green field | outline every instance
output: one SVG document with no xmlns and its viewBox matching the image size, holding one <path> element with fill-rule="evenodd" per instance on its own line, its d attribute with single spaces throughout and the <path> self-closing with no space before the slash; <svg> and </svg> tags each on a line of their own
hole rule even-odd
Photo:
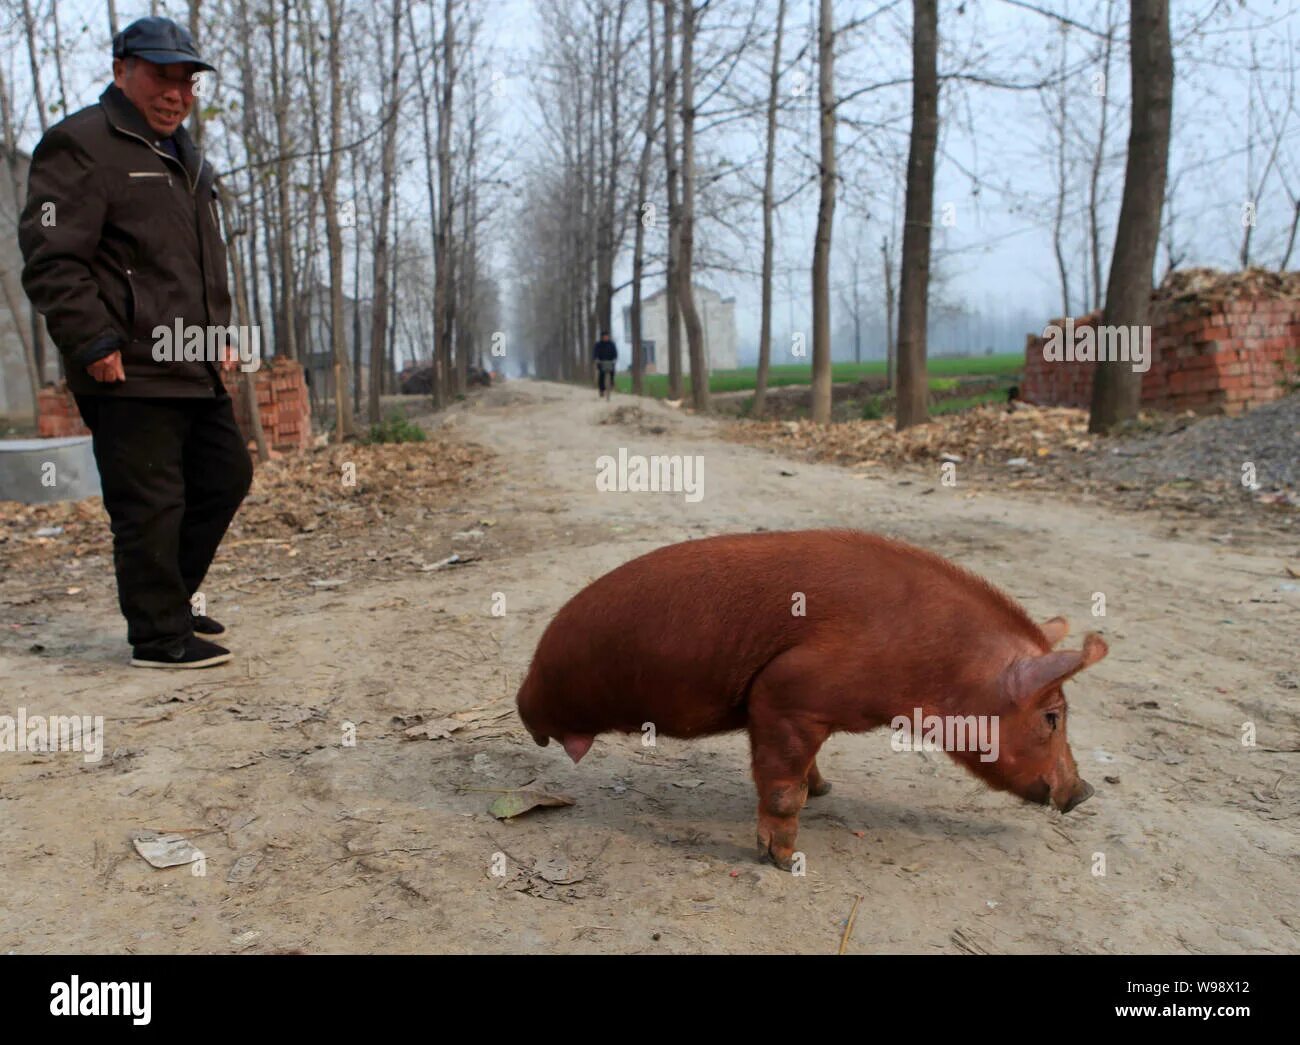
<svg viewBox="0 0 1300 1045">
<path fill-rule="evenodd" d="M 1006 353 L 997 355 L 953 358 L 932 358 L 926 363 L 932 391 L 949 391 L 956 383 L 951 378 L 979 376 L 1017 377 L 1024 364 L 1024 353 Z M 749 367 L 726 371 L 717 371 L 710 376 L 710 392 L 717 393 L 752 391 L 756 385 L 757 367 Z M 871 377 L 883 377 L 887 371 L 885 361 L 873 361 L 866 363 L 832 363 L 832 379 L 835 383 L 856 381 Z M 793 385 L 808 385 L 811 381 L 811 364 L 775 365 L 769 369 L 769 388 Z M 668 379 L 666 374 L 649 374 L 644 377 L 645 393 L 662 399 L 667 396 Z M 631 376 L 624 371 L 617 376 L 616 387 L 619 392 L 631 392 Z M 683 375 L 683 394 L 689 396 L 691 387 L 689 377 Z"/>
</svg>

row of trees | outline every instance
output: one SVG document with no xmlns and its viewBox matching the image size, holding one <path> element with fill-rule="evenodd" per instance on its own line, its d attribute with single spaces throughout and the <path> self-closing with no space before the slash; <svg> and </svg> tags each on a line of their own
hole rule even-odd
<svg viewBox="0 0 1300 1045">
<path fill-rule="evenodd" d="M 564 379 L 587 376 L 587 350 L 599 330 L 610 329 L 615 261 L 630 248 L 633 390 L 641 388 L 640 319 L 644 281 L 663 282 L 667 294 L 669 395 L 680 399 L 685 375 L 695 407 L 708 409 L 707 365 L 691 281 L 698 269 L 743 271 L 722 248 L 702 258 L 696 243 L 702 206 L 711 230 L 727 230 L 741 208 L 761 207 L 761 310 L 755 415 L 762 415 L 772 354 L 773 240 L 781 206 L 802 193 L 815 190 L 818 209 L 808 262 L 813 420 L 828 421 L 831 401 L 831 261 L 838 194 L 863 195 L 878 209 L 887 193 L 861 194 L 839 165 L 844 151 L 902 176 L 902 236 L 886 233 L 879 246 L 889 313 L 896 307 L 897 425 L 907 427 L 927 420 L 927 330 L 935 234 L 935 168 L 941 130 L 940 89 L 1036 90 L 1059 123 L 1061 143 L 1078 128 L 1065 103 L 1066 80 L 1080 71 L 1062 45 L 1059 67 L 1022 82 L 986 73 L 976 55 L 940 57 L 943 29 L 937 0 L 910 0 L 911 70 L 875 79 L 836 67 L 849 37 L 880 36 L 901 5 L 885 1 L 838 23 L 834 0 L 818 0 L 815 40 L 789 45 L 787 0 L 776 0 L 760 14 L 706 0 L 538 0 L 546 30 L 536 91 L 545 161 L 528 181 L 513 246 L 519 303 L 540 375 Z M 1111 127 L 1103 101 L 1085 190 L 1090 199 L 1089 296 L 1106 307 L 1106 323 L 1144 324 L 1165 194 L 1174 71 L 1166 0 L 1131 0 L 1128 16 L 1132 116 L 1122 201 L 1105 287 L 1099 182 Z M 1106 78 L 1118 60 L 1122 13 L 1112 0 L 1095 27 L 1023 2 L 1057 32 L 1087 32 L 1096 44 L 1085 57 Z M 1108 365 L 1097 379 L 1092 425 L 1103 430 L 1135 413 L 1139 386 L 1131 369 Z M 762 171 L 737 172 L 726 156 L 728 141 L 745 132 L 762 134 Z M 910 86 L 906 160 L 892 146 L 887 127 L 903 116 L 883 98 Z M 1062 143 L 1056 167 L 1060 186 L 1054 232 L 1063 285 L 1069 284 L 1062 241 L 1068 170 Z M 816 154 L 784 162 L 808 137 L 791 131 L 811 114 L 816 120 Z M 855 243 L 852 285 L 855 295 L 864 251 Z M 679 368 L 679 329 L 686 338 L 686 376 Z M 881 100 L 863 114 L 862 103 L 878 93 Z M 860 324 L 861 303 L 852 299 L 850 311 Z M 702 130 L 716 146 L 703 148 Z"/>
<path fill-rule="evenodd" d="M 926 419 L 926 358 L 934 315 L 947 304 L 935 288 L 965 259 L 946 242 L 951 203 L 935 200 L 937 163 L 968 177 L 971 194 L 1016 198 L 1006 168 L 1034 162 L 1022 154 L 995 173 L 964 169 L 950 142 L 980 142 L 989 98 L 1036 98 L 1045 126 L 1025 136 L 1044 188 L 1019 200 L 1051 239 L 1063 312 L 1106 306 L 1106 322 L 1140 323 L 1158 238 L 1170 266 L 1190 253 L 1174 214 L 1179 181 L 1198 177 L 1195 163 L 1168 170 L 1173 48 L 1203 47 L 1191 72 L 1209 65 L 1218 37 L 1198 30 L 1222 13 L 1219 2 L 1188 14 L 1172 41 L 1166 2 L 1101 0 L 1072 15 L 1070 0 L 998 0 L 1042 29 L 1020 49 L 983 47 L 987 13 L 956 0 L 822 0 L 802 6 L 783 0 L 533 0 L 542 35 L 528 69 L 536 118 L 527 156 L 511 155 L 500 128 L 525 110 L 485 25 L 496 9 L 466 0 L 191 0 L 150 7 L 187 22 L 220 75 L 206 87 L 191 127 L 221 172 L 239 319 L 262 326 L 277 354 L 309 362 L 337 390 L 330 412 L 341 436 L 362 407 L 372 418 L 402 359 L 428 358 L 439 403 L 464 390 L 468 367 L 504 338 L 495 264 L 510 265 L 513 321 L 506 354 L 550 378 L 586 378 L 589 347 L 601 328 L 614 328 L 614 300 L 629 290 L 634 389 L 641 391 L 641 306 L 649 288 L 665 287 L 669 394 L 708 409 L 707 361 L 695 287 L 701 272 L 743 277 L 761 287 L 756 414 L 763 413 L 770 365 L 776 357 L 811 358 L 815 419 L 829 418 L 832 303 L 853 325 L 855 351 L 881 311 L 900 426 Z M 0 0 L 6 50 L 0 59 L 0 132 L 14 187 L 20 182 L 18 146 L 97 94 L 107 73 L 107 41 L 120 16 L 113 1 Z M 1280 183 L 1295 209 L 1285 248 L 1240 224 L 1241 264 L 1278 249 L 1287 264 L 1300 222 L 1300 193 L 1287 142 L 1293 109 L 1294 58 L 1276 19 L 1251 28 L 1246 125 L 1248 209 Z M 773 315 L 777 283 L 794 277 L 812 302 L 807 327 L 779 345 Z M 1133 378 L 1116 371 L 1098 381 L 1097 426 L 1107 427 L 1136 403 Z M 39 323 L 26 331 L 33 386 L 47 370 Z M 102 60 L 104 73 L 86 81 L 69 54 Z M 13 271 L 0 284 L 14 309 L 22 297 Z M 1182 116 L 1188 141 L 1201 132 L 1192 113 Z M 1130 92 L 1115 91 L 1128 53 Z M 1214 96 L 1215 80 L 1201 78 L 1197 95 Z M 1127 151 L 1118 146 L 1126 116 L 1131 129 Z"/>
</svg>

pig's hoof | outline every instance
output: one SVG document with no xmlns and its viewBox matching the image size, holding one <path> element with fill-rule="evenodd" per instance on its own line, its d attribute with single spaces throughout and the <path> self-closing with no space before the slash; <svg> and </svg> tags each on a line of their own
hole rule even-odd
<svg viewBox="0 0 1300 1045">
<path fill-rule="evenodd" d="M 810 797 L 821 797 L 831 792 L 832 786 L 830 782 L 823 780 L 817 785 L 810 784 L 808 793 Z"/>
<path fill-rule="evenodd" d="M 772 849 L 768 841 L 759 834 L 757 841 L 758 858 L 760 862 L 769 860 L 777 867 L 788 872 L 792 870 L 793 864 L 793 851 L 782 856 Z"/>
</svg>

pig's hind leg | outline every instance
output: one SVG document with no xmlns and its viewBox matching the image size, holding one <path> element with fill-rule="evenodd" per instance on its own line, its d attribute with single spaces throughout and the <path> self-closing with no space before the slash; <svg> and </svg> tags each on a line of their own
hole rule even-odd
<svg viewBox="0 0 1300 1045">
<path fill-rule="evenodd" d="M 815 757 L 807 775 L 808 793 L 809 797 L 820 797 L 829 793 L 832 789 L 832 785 L 821 776 Z"/>
</svg>

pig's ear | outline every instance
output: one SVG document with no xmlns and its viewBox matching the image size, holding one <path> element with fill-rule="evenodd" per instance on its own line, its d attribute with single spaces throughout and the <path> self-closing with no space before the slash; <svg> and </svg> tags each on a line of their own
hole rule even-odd
<svg viewBox="0 0 1300 1045">
<path fill-rule="evenodd" d="M 1065 618 L 1057 616 L 1045 621 L 1039 627 L 1047 639 L 1049 647 L 1053 647 L 1068 635 L 1069 625 Z"/>
<path fill-rule="evenodd" d="M 1106 644 L 1095 632 L 1085 635 L 1083 650 L 1057 651 L 1033 657 L 1020 658 L 1006 668 L 1001 678 L 1004 695 L 1013 703 L 1023 706 L 1028 706 L 1079 672 L 1104 658 L 1109 650 Z"/>
</svg>

